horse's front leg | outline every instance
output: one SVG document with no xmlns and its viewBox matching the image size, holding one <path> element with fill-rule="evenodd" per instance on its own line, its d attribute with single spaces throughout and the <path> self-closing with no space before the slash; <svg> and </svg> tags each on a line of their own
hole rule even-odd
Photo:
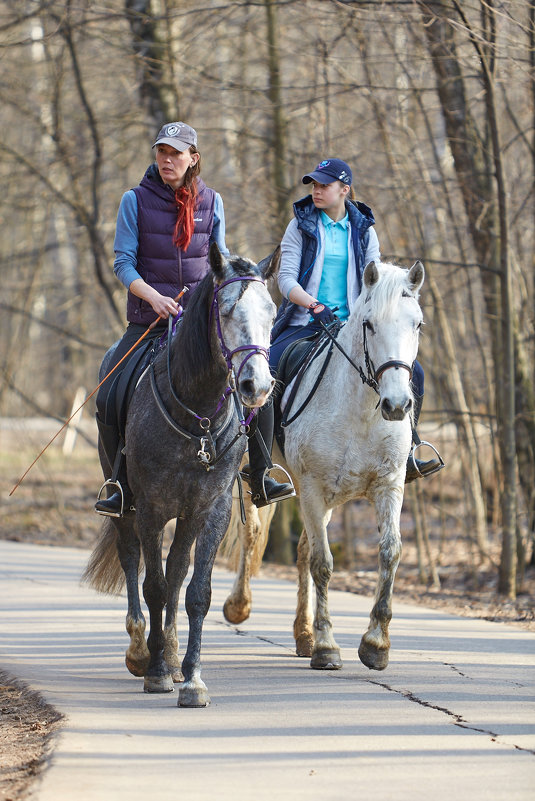
<svg viewBox="0 0 535 801">
<path fill-rule="evenodd" d="M 171 673 L 172 678 L 175 683 L 184 681 L 178 654 L 177 614 L 180 591 L 189 568 L 191 548 L 195 534 L 179 517 L 176 524 L 174 537 L 168 555 L 166 563 L 166 576 L 168 591 L 164 630 L 164 659 Z"/>
<path fill-rule="evenodd" d="M 312 657 L 314 642 L 314 636 L 312 602 L 312 579 L 310 571 L 310 549 L 306 529 L 302 530 L 297 549 L 297 561 L 298 583 L 297 606 L 293 629 L 297 655 L 301 657 Z"/>
<path fill-rule="evenodd" d="M 388 666 L 390 645 L 389 626 L 392 615 L 392 599 L 394 579 L 401 555 L 400 517 L 403 498 L 403 489 L 399 487 L 392 487 L 378 492 L 374 500 L 378 524 L 381 535 L 378 560 L 379 564 L 377 587 L 368 629 L 362 637 L 358 652 L 360 660 L 370 669 L 383 670 Z"/>
<path fill-rule="evenodd" d="M 144 691 L 151 693 L 161 693 L 173 691 L 173 681 L 164 658 L 164 647 L 165 643 L 162 625 L 163 611 L 167 597 L 167 585 L 162 566 L 162 545 L 164 521 L 160 517 L 146 509 L 138 508 L 136 515 L 136 522 L 142 546 L 145 563 L 145 578 L 143 584 L 143 594 L 149 610 L 150 626 L 150 632 L 147 642 L 150 654 L 150 662 L 145 674 Z"/>
<path fill-rule="evenodd" d="M 145 637 L 146 622 L 141 609 L 139 594 L 139 579 L 140 543 L 135 529 L 133 516 L 128 516 L 113 521 L 118 531 L 117 548 L 118 556 L 125 575 L 128 603 L 128 609 L 126 619 L 126 629 L 130 637 L 130 643 L 125 656 L 125 662 L 129 672 L 138 677 L 144 676 L 148 668 L 150 656 Z"/>
<path fill-rule="evenodd" d="M 331 621 L 328 606 L 328 586 L 333 570 L 333 560 L 327 537 L 327 527 L 332 512 L 325 507 L 320 493 L 313 485 L 306 489 L 302 489 L 300 500 L 302 513 L 310 548 L 310 570 L 316 589 L 316 610 L 314 620 L 314 643 L 310 666 L 315 669 L 332 670 L 340 669 L 342 665 L 339 648 L 333 637 Z"/>
<path fill-rule="evenodd" d="M 191 707 L 204 707 L 211 703 L 207 688 L 201 677 L 201 669 L 200 654 L 203 623 L 210 606 L 212 593 L 211 582 L 212 569 L 216 554 L 230 519 L 232 497 L 230 490 L 213 505 L 197 538 L 195 550 L 194 571 L 186 591 L 186 610 L 189 621 L 189 632 L 187 649 L 182 665 L 184 681 L 179 690 L 178 706 Z"/>
<path fill-rule="evenodd" d="M 274 504 L 258 509 L 252 502 L 249 495 L 245 500 L 246 523 L 242 524 L 238 514 L 233 522 L 236 527 L 240 545 L 240 555 L 238 569 L 232 590 L 225 602 L 223 609 L 224 616 L 230 623 L 239 624 L 248 618 L 251 612 L 252 600 L 250 585 L 251 576 L 257 573 L 265 550 L 270 523 L 274 513 L 276 505 Z"/>
</svg>

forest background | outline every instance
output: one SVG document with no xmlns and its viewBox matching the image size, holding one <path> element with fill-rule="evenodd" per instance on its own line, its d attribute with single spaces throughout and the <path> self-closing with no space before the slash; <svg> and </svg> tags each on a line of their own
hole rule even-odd
<svg viewBox="0 0 535 801">
<path fill-rule="evenodd" d="M 112 274 L 115 215 L 123 192 L 137 184 L 152 158 L 151 145 L 162 122 L 182 119 L 198 130 L 204 180 L 224 197 L 229 250 L 259 260 L 273 251 L 292 215 L 292 202 L 304 194 L 301 176 L 323 158 L 336 155 L 353 165 L 357 195 L 374 210 L 383 259 L 409 266 L 419 257 L 427 268 L 422 299 L 426 323 L 419 356 L 427 375 L 422 430 L 445 454 L 448 468 L 406 492 L 421 581 L 438 584 L 441 576 L 429 543 L 434 541 L 446 566 L 449 543 L 463 542 L 463 559 L 476 582 L 491 571 L 503 596 L 514 599 L 535 559 L 535 424 L 534 349 L 535 1 L 451 0 L 436 1 L 342 0 L 110 0 L 98 3 L 91 0 L 0 0 L 0 223 L 0 311 L 1 419 L 45 417 L 62 422 L 69 416 L 77 387 L 94 388 L 102 354 L 124 329 L 125 291 Z M 354 508 L 341 511 L 340 563 L 351 568 L 357 548 Z M 287 503 L 276 524 L 287 537 L 296 511 Z"/>
</svg>

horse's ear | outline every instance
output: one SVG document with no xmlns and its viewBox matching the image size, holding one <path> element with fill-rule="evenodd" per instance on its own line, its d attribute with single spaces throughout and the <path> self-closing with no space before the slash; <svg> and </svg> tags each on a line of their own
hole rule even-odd
<svg viewBox="0 0 535 801">
<path fill-rule="evenodd" d="M 369 289 L 373 287 L 377 283 L 379 279 L 379 272 L 376 263 L 372 260 L 366 267 L 363 274 L 363 281 L 365 286 Z"/>
<path fill-rule="evenodd" d="M 261 275 L 264 280 L 268 280 L 270 278 L 278 271 L 280 264 L 280 257 L 281 249 L 279 244 L 273 253 L 261 260 L 258 264 L 258 268 Z"/>
<path fill-rule="evenodd" d="M 224 278 L 224 270 L 225 260 L 215 240 L 210 247 L 209 255 L 211 268 L 218 280 L 222 281 Z"/>
<path fill-rule="evenodd" d="M 408 275 L 408 279 L 410 288 L 412 292 L 417 293 L 421 287 L 423 283 L 425 276 L 425 270 L 422 262 L 418 260 L 413 265 L 410 269 Z"/>
</svg>

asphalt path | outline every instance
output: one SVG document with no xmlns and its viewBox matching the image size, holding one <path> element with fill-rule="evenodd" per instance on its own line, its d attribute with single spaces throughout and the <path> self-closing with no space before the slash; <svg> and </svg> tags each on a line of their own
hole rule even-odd
<svg viewBox="0 0 535 801">
<path fill-rule="evenodd" d="M 356 649 L 367 624 L 372 599 L 335 591 L 330 594 L 330 608 L 345 667 L 339 672 L 314 671 L 294 653 L 292 635 L 295 589 L 291 583 L 269 578 L 253 579 L 254 608 L 250 619 L 238 627 L 225 622 L 221 609 L 234 577 L 224 570 L 215 570 L 212 606 L 205 623 L 203 643 L 203 676 L 213 703 L 205 709 L 177 708 L 177 692 L 163 695 L 143 694 L 142 681 L 129 675 L 124 666 L 126 598 L 102 596 L 78 583 L 89 553 L 75 549 L 50 548 L 0 541 L 0 666 L 36 690 L 66 718 L 49 763 L 32 798 L 38 801 L 172 801 L 186 797 L 194 801 L 306 801 L 374 800 L 533 801 L 535 792 L 535 634 L 509 626 L 447 615 L 439 611 L 394 602 L 391 661 L 385 672 L 370 671 L 359 662 Z M 187 635 L 185 612 L 180 613 L 182 641 Z"/>
</svg>

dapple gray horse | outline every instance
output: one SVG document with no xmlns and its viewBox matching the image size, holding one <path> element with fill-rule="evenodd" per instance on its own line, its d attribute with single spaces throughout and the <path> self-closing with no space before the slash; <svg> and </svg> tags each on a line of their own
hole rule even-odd
<svg viewBox="0 0 535 801">
<path fill-rule="evenodd" d="M 374 505 L 380 535 L 378 584 L 369 626 L 360 643 L 359 657 L 367 667 L 382 670 L 388 665 L 390 643 L 388 634 L 394 578 L 401 554 L 400 520 L 407 460 L 411 446 L 412 366 L 417 354 L 422 314 L 417 298 L 424 279 L 424 266 L 417 261 L 410 270 L 386 263 L 370 263 L 364 271 L 362 291 L 346 324 L 342 327 L 319 386 L 306 404 L 326 359 L 325 352 L 311 363 L 294 397 L 285 433 L 285 461 L 299 496 L 304 528 L 298 547 L 298 601 L 294 632 L 298 655 L 310 656 L 313 669 L 338 669 L 342 665 L 339 648 L 334 639 L 328 608 L 328 586 L 334 565 L 326 533 L 333 508 L 356 498 L 366 498 Z M 231 623 L 240 623 L 249 616 L 251 607 L 250 577 L 261 560 L 273 507 L 258 511 L 249 503 L 245 527 L 234 516 L 230 531 L 235 535 L 225 541 L 224 548 L 231 559 L 239 547 L 239 571 L 231 594 L 225 603 L 224 614 Z M 316 588 L 316 604 L 313 618 L 311 576 Z"/>
<path fill-rule="evenodd" d="M 214 244 L 210 252 L 211 270 L 192 295 L 167 352 L 161 350 L 141 379 L 133 395 L 128 412 L 126 432 L 126 455 L 129 484 L 134 494 L 135 512 L 120 518 L 108 518 L 83 578 L 100 591 L 117 593 L 126 578 L 128 601 L 126 627 L 131 639 L 126 655 L 127 668 L 136 676 L 143 676 L 146 692 L 167 692 L 173 690 L 173 681 L 181 681 L 178 706 L 203 707 L 211 701 L 201 675 L 200 655 L 202 626 L 211 602 L 211 575 L 216 552 L 230 520 L 233 484 L 246 446 L 249 411 L 264 405 L 274 385 L 267 361 L 269 340 L 275 309 L 265 283 L 272 270 L 268 260 L 264 268 L 238 256 L 225 259 Z M 189 626 L 188 646 L 181 667 L 178 656 L 177 615 L 179 592 L 189 569 L 191 547 L 195 541 L 194 571 L 185 595 Z M 150 616 L 150 634 L 145 642 L 145 621 L 139 598 L 140 547 L 145 565 L 143 592 Z M 176 528 L 163 573 L 162 542 L 165 523 L 176 517 Z M 100 456 L 106 477 L 110 470 L 106 460 Z M 165 607 L 165 626 L 161 623 Z"/>
</svg>

